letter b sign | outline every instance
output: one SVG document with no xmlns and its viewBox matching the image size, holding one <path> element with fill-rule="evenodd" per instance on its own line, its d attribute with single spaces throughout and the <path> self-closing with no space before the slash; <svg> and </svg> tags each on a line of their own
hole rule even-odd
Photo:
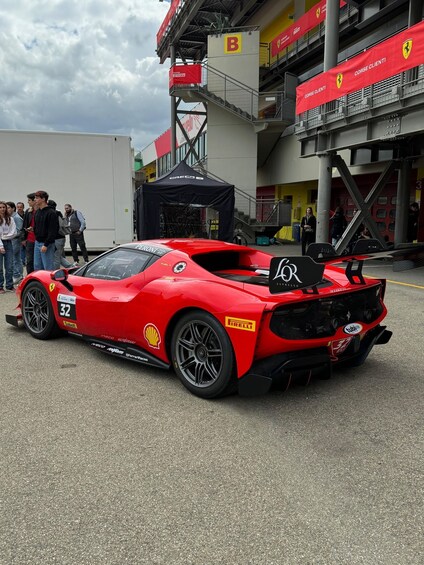
<svg viewBox="0 0 424 565">
<path fill-rule="evenodd" d="M 224 52 L 227 54 L 241 53 L 242 47 L 242 41 L 241 34 L 224 35 Z"/>
</svg>

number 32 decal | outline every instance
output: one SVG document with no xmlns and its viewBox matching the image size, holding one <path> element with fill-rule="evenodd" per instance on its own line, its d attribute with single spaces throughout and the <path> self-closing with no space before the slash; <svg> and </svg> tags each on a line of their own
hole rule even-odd
<svg viewBox="0 0 424 565">
<path fill-rule="evenodd" d="M 58 306 L 58 312 L 59 316 L 64 318 L 76 320 L 77 319 L 76 314 L 76 298 L 68 295 L 59 294 L 57 298 Z"/>
</svg>

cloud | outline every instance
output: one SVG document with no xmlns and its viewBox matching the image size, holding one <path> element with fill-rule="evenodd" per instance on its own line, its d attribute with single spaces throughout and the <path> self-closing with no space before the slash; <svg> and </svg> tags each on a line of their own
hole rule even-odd
<svg viewBox="0 0 424 565">
<path fill-rule="evenodd" d="M 110 133 L 131 135 L 135 149 L 142 149 L 170 126 L 170 101 L 168 91 L 168 62 L 161 66 L 155 52 L 157 31 L 169 7 L 169 3 L 156 0 L 89 0 L 82 2 L 75 0 L 2 0 L 0 7 L 0 66 L 2 73 L 0 84 L 0 129 Z"/>
</svg>

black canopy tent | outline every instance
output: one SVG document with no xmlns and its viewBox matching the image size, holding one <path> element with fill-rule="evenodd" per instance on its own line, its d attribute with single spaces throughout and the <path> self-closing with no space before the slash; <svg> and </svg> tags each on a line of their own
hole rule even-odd
<svg viewBox="0 0 424 565">
<path fill-rule="evenodd" d="M 228 184 L 211 179 L 188 166 L 185 162 L 181 162 L 173 168 L 170 172 L 151 183 L 145 183 L 136 191 L 136 230 L 138 239 L 152 239 L 160 237 L 160 218 L 162 205 L 181 204 L 211 208 L 219 212 L 218 239 L 225 241 L 232 241 L 233 235 L 234 211 L 234 185 Z"/>
</svg>

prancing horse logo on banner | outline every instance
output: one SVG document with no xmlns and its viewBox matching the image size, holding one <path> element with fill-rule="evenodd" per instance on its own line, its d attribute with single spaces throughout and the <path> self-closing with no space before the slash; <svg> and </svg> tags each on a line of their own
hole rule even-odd
<svg viewBox="0 0 424 565">
<path fill-rule="evenodd" d="M 410 55 L 412 50 L 412 43 L 413 43 L 412 39 L 408 39 L 403 43 L 402 48 L 403 57 L 407 60 Z"/>
<path fill-rule="evenodd" d="M 341 87 L 343 80 L 343 75 L 342 73 L 338 73 L 336 80 L 337 88 L 341 88 Z"/>
</svg>

